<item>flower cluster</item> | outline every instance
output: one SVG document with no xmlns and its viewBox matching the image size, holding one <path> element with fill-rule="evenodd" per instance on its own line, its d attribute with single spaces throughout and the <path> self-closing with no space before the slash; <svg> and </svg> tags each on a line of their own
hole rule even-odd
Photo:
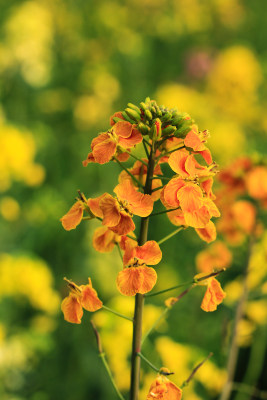
<svg viewBox="0 0 267 400">
<path fill-rule="evenodd" d="M 216 240 L 216 229 L 212 219 L 221 215 L 214 201 L 215 196 L 212 190 L 213 180 L 217 167 L 206 144 L 209 134 L 207 130 L 199 131 L 198 127 L 188 114 L 160 106 L 153 100 L 147 99 L 138 106 L 129 103 L 126 109 L 115 113 L 110 120 L 110 128 L 93 139 L 91 143 L 91 150 L 83 163 L 85 168 L 91 163 L 103 164 L 116 162 L 122 169 L 112 195 L 106 192 L 97 197 L 86 197 L 81 191 L 74 204 L 61 220 L 64 229 L 69 230 L 74 229 L 84 220 L 97 219 L 102 224 L 93 233 L 93 246 L 96 251 L 103 253 L 112 251 L 116 246 L 119 250 L 122 261 L 122 269 L 118 274 L 114 284 L 123 296 L 136 296 L 134 319 L 123 316 L 134 323 L 134 328 L 133 343 L 132 366 L 132 391 L 136 390 L 134 382 L 137 378 L 137 370 L 134 366 L 136 357 L 141 356 L 142 317 L 143 296 L 153 289 L 157 281 L 157 273 L 153 266 L 159 264 L 162 258 L 162 252 L 159 245 L 181 230 L 191 227 L 195 229 L 200 238 L 208 243 Z M 93 312 L 101 308 L 115 312 L 103 305 L 89 279 L 89 284 L 79 286 L 67 280 L 70 293 L 62 302 L 62 310 L 67 321 L 80 324 L 84 309 Z M 194 278 L 192 286 L 206 285 L 207 289 L 200 308 L 206 311 L 214 311 L 222 301 L 225 295 L 214 274 L 207 278 L 205 274 Z M 183 392 L 166 377 L 168 370 L 162 369 L 150 388 L 147 399 L 159 399 L 180 400 Z M 170 222 L 178 228 L 160 241 L 148 240 L 148 227 L 149 217 L 166 214 Z M 140 232 L 136 233 L 136 217 L 141 217 Z M 171 301 L 171 306 L 187 293 L 189 289 Z M 142 155 L 133 151 L 138 144 L 142 144 Z M 134 159 L 134 164 L 130 167 L 124 164 L 130 157 Z"/>
</svg>

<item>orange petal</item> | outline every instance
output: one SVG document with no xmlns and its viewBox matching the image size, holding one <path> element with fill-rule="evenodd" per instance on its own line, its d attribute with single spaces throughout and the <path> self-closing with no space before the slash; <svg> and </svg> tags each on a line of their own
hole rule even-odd
<svg viewBox="0 0 267 400">
<path fill-rule="evenodd" d="M 202 142 L 198 134 L 191 130 L 186 136 L 184 140 L 184 143 L 186 147 L 190 147 L 191 148 L 195 151 L 201 151 L 205 149 L 205 145 Z"/>
<path fill-rule="evenodd" d="M 105 194 L 102 198 L 99 203 L 99 206 L 103 214 L 103 222 L 102 220 L 103 225 L 108 225 L 106 226 L 112 227 L 117 226 L 120 221 L 121 217 L 117 200 L 113 198 L 110 194 Z"/>
<path fill-rule="evenodd" d="M 121 212 L 120 216 L 120 220 L 118 224 L 118 225 L 109 228 L 112 230 L 112 231 L 119 235 L 126 235 L 135 230 L 135 225 L 131 217 L 125 213 Z"/>
<path fill-rule="evenodd" d="M 169 380 L 166 376 L 160 375 L 152 384 L 149 390 L 149 392 L 146 399 L 149 400 L 181 400 L 182 396 L 182 390 Z"/>
<path fill-rule="evenodd" d="M 169 206 L 174 208 L 179 206 L 180 205 L 177 194 L 180 189 L 185 186 L 185 185 L 184 181 L 180 178 L 172 178 L 164 188 L 164 199 Z"/>
<path fill-rule="evenodd" d="M 122 162 L 125 162 L 129 159 L 130 155 L 128 153 L 124 152 L 120 152 L 118 148 L 117 153 L 117 159 Z"/>
<path fill-rule="evenodd" d="M 61 309 L 64 315 L 64 319 L 69 322 L 74 323 L 80 324 L 81 323 L 81 319 L 83 315 L 83 310 L 81 305 L 79 301 L 75 295 L 71 294 L 63 300 L 61 305 Z"/>
<path fill-rule="evenodd" d="M 189 213 L 199 209 L 201 207 L 203 199 L 203 195 L 202 191 L 199 186 L 195 184 L 187 183 L 187 184 L 179 189 L 177 193 L 177 197 L 180 203 L 181 209 L 185 212 L 189 212 Z"/>
<path fill-rule="evenodd" d="M 136 255 L 136 253 L 137 243 L 131 239 L 127 238 L 127 240 L 125 240 L 124 251 L 125 251 L 123 257 L 123 264 L 125 265 L 129 265 L 134 262 L 134 258 Z"/>
<path fill-rule="evenodd" d="M 215 240 L 217 235 L 216 232 L 216 228 L 213 222 L 211 221 L 209 221 L 207 225 L 205 227 L 201 228 L 195 228 L 196 231 L 200 238 L 206 242 L 209 243 Z"/>
<path fill-rule="evenodd" d="M 208 223 L 210 219 L 210 214 L 207 208 L 207 207 L 204 206 L 197 210 L 193 210 L 192 212 L 184 212 L 184 216 L 186 225 L 196 228 L 205 228 Z"/>
<path fill-rule="evenodd" d="M 65 215 L 59 220 L 61 221 L 64 228 L 64 229 L 68 231 L 76 228 L 76 227 L 81 221 L 83 217 L 83 205 L 81 201 L 77 201 L 71 208 L 66 215 Z"/>
<path fill-rule="evenodd" d="M 110 124 L 112 127 L 115 123 L 113 119 L 114 117 L 119 118 L 123 120 L 124 120 L 122 113 L 122 112 L 119 111 L 119 112 L 114 113 L 110 118 Z"/>
<path fill-rule="evenodd" d="M 251 171 L 247 174 L 246 181 L 247 187 L 249 195 L 254 198 L 259 200 L 263 200 L 267 198 L 267 168 L 264 166 L 258 166 L 251 169 Z"/>
<path fill-rule="evenodd" d="M 136 129 L 132 129 L 131 134 L 129 137 L 125 138 L 120 136 L 118 142 L 120 146 L 127 149 L 128 148 L 130 148 L 142 142 L 143 137 L 141 133 Z"/>
<path fill-rule="evenodd" d="M 167 215 L 171 223 L 177 226 L 186 225 L 186 224 L 185 220 L 184 215 L 181 209 L 177 209 L 179 210 L 172 211 L 167 213 Z"/>
<path fill-rule="evenodd" d="M 94 147 L 92 141 L 93 155 L 96 163 L 103 164 L 109 162 L 114 155 L 116 151 L 116 143 L 114 139 L 107 134 L 102 134 L 100 136 L 102 135 L 102 140 L 98 144 L 94 144 Z"/>
<path fill-rule="evenodd" d="M 137 258 L 146 264 L 151 265 L 155 265 L 159 263 L 161 261 L 162 257 L 162 253 L 160 248 L 157 242 L 152 240 L 151 241 L 147 241 L 143 246 L 137 246 L 136 251 L 136 258 Z"/>
<path fill-rule="evenodd" d="M 133 127 L 133 126 L 130 122 L 126 121 L 120 121 L 113 125 L 112 131 L 118 136 L 125 138 L 129 138 L 131 134 Z"/>
<path fill-rule="evenodd" d="M 137 292 L 142 294 L 146 293 L 152 289 L 156 283 L 157 277 L 156 271 L 153 268 L 144 266 L 140 266 L 136 267 L 132 267 L 126 268 L 119 273 L 117 279 L 117 287 L 120 292 L 124 295 L 129 296 L 134 296 Z"/>
<path fill-rule="evenodd" d="M 83 166 L 85 167 L 90 163 L 94 163 L 96 162 L 92 152 L 90 153 L 89 153 L 86 160 L 82 161 Z"/>
<path fill-rule="evenodd" d="M 219 282 L 214 278 L 212 279 L 211 279 L 209 283 L 203 299 L 201 304 L 201 308 L 205 311 L 209 312 L 214 311 L 217 309 L 217 305 L 218 305 L 222 302 L 226 295 L 224 291 L 223 291 Z"/>
<path fill-rule="evenodd" d="M 103 253 L 112 251 L 117 240 L 117 235 L 109 229 L 106 227 L 100 227 L 95 230 L 93 237 L 93 247 L 94 247 L 96 251 Z"/>
<path fill-rule="evenodd" d="M 153 201 L 150 195 L 144 194 L 137 191 L 130 180 L 125 180 L 124 182 L 117 185 L 114 190 L 120 200 L 125 200 L 128 202 L 130 211 L 134 214 L 143 217 L 148 216 L 152 212 L 153 208 Z"/>
<path fill-rule="evenodd" d="M 102 195 L 95 198 L 89 198 L 87 202 L 88 205 L 91 211 L 96 217 L 103 218 L 103 213 L 101 209 L 99 204 L 103 197 L 104 197 L 109 194 L 107 193 L 102 194 Z"/>
<path fill-rule="evenodd" d="M 172 153 L 169 158 L 168 162 L 173 171 L 182 176 L 188 176 L 188 174 L 185 168 L 185 163 L 189 155 L 189 153 L 187 150 L 183 149 L 182 150 L 178 150 Z"/>
<path fill-rule="evenodd" d="M 92 288 L 91 281 L 89 278 L 89 285 L 82 286 L 82 290 L 81 303 L 84 309 L 88 311 L 93 312 L 101 308 L 103 304 L 101 300 L 98 297 L 96 290 Z"/>
<path fill-rule="evenodd" d="M 199 155 L 200 153 L 204 159 L 209 166 L 212 162 L 212 157 L 211 153 L 209 149 L 205 148 L 205 150 L 199 151 L 198 150 Z"/>
</svg>

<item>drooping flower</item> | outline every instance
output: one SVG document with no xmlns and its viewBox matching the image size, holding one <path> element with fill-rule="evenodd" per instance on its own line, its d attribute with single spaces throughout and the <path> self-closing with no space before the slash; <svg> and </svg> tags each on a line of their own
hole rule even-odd
<svg viewBox="0 0 267 400">
<path fill-rule="evenodd" d="M 170 372 L 167 368 L 161 368 L 159 375 L 151 385 L 146 400 L 180 400 L 182 397 L 182 390 L 169 380 L 166 375 L 171 373 Z"/>
<path fill-rule="evenodd" d="M 226 295 L 226 294 L 222 289 L 220 283 L 213 277 L 211 277 L 201 281 L 197 281 L 197 285 L 200 285 L 207 286 L 207 289 L 204 295 L 201 305 L 202 310 L 206 311 L 207 312 L 211 312 L 216 310 L 218 305 L 221 304 Z M 195 277 L 196 280 L 205 276 L 205 273 L 201 273 L 197 275 Z"/>
<path fill-rule="evenodd" d="M 115 123 L 109 131 L 101 133 L 101 134 L 92 140 L 91 147 L 92 152 L 89 153 L 86 160 L 82 162 L 85 167 L 89 163 L 93 162 L 101 164 L 104 164 L 110 161 L 116 154 L 123 155 L 123 159 L 125 162 L 129 155 L 124 153 L 123 154 L 123 149 L 126 150 L 131 148 L 142 141 L 142 134 L 136 129 L 136 125 L 132 125 L 129 121 L 119 121 Z"/>
<path fill-rule="evenodd" d="M 79 225 L 82 220 L 83 216 L 84 206 L 83 202 L 79 199 L 70 209 L 60 220 L 61 221 L 64 228 L 64 229 L 68 231 L 74 229 Z"/>
<path fill-rule="evenodd" d="M 110 252 L 112 251 L 115 245 L 115 244 L 120 242 L 120 236 L 115 233 L 109 229 L 105 226 L 103 226 L 96 229 L 93 236 L 93 247 L 94 247 L 96 251 L 103 253 Z"/>
<path fill-rule="evenodd" d="M 123 294 L 127 296 L 132 296 L 138 293 L 144 294 L 150 291 L 155 285 L 157 278 L 156 271 L 151 267 L 146 266 L 149 265 L 155 265 L 159 263 L 162 257 L 162 254 L 159 245 L 154 241 L 148 241 L 142 246 L 138 246 L 129 241 L 126 241 L 125 246 L 125 254 L 124 252 L 123 262 L 125 266 L 123 270 L 119 272 L 117 279 L 117 289 Z"/>
<path fill-rule="evenodd" d="M 92 279 L 88 278 L 89 283 L 86 285 L 77 286 L 74 282 L 64 279 L 68 282 L 68 286 L 70 290 L 70 295 L 63 300 L 61 305 L 61 309 L 64 315 L 65 320 L 71 323 L 75 323 L 80 324 L 83 313 L 83 309 L 92 312 L 96 311 L 101 308 L 103 303 L 98 297 L 96 290 L 92 286 L 91 280 Z"/>
</svg>

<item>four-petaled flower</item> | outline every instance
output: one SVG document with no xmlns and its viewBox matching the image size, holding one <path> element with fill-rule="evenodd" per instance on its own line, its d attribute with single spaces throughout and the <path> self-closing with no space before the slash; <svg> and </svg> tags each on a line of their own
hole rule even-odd
<svg viewBox="0 0 267 400">
<path fill-rule="evenodd" d="M 62 302 L 61 309 L 64 315 L 65 320 L 72 323 L 80 324 L 83 313 L 83 309 L 92 312 L 96 311 L 102 307 L 102 301 L 98 297 L 96 290 L 92 286 L 91 280 L 92 279 L 88 278 L 89 282 L 87 285 L 83 285 L 79 286 L 73 282 L 64 278 L 68 282 L 68 286 L 70 290 L 69 296 L 65 298 Z"/>
<path fill-rule="evenodd" d="M 166 368 L 161 368 L 159 375 L 151 385 L 146 400 L 180 400 L 182 397 L 182 390 L 172 382 L 168 379 L 166 375 L 170 374 L 170 371 Z"/>
<path fill-rule="evenodd" d="M 158 244 L 154 241 L 148 241 L 142 246 L 137 246 L 130 241 L 125 243 L 125 251 L 123 261 L 125 268 L 119 272 L 117 279 L 117 289 L 124 295 L 129 296 L 133 296 L 137 293 L 144 294 L 150 291 L 155 285 L 157 278 L 156 271 L 151 267 L 146 266 L 149 265 L 155 265 L 159 263 L 162 257 L 162 253 Z"/>
</svg>

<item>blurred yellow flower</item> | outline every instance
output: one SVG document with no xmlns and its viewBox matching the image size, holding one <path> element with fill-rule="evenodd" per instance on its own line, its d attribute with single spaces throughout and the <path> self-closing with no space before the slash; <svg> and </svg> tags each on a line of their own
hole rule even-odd
<svg viewBox="0 0 267 400">
<path fill-rule="evenodd" d="M 53 277 L 49 268 L 46 263 L 41 260 L 32 259 L 25 256 L 14 257 L 8 254 L 0 254 L 0 298 L 4 296 L 10 296 L 15 297 L 23 295 L 27 298 L 33 307 L 44 311 L 53 314 L 58 312 L 60 303 L 60 299 L 58 293 L 53 288 Z"/>
<path fill-rule="evenodd" d="M 255 301 L 249 301 L 246 307 L 246 313 L 250 320 L 260 325 L 262 325 L 266 324 L 267 316 L 267 300 L 259 300 Z"/>
<path fill-rule="evenodd" d="M 255 329 L 255 323 L 252 322 L 243 318 L 239 321 L 237 329 L 237 339 L 236 337 L 237 342 L 240 347 L 246 347 L 250 345 L 252 341 L 253 337 L 253 333 Z"/>
<path fill-rule="evenodd" d="M 36 146 L 32 135 L 28 132 L 24 132 L 14 127 L 3 125 L 0 130 L 0 146 L 1 150 L 0 167 L 0 191 L 4 191 L 9 188 L 13 180 L 21 181 L 30 186 L 38 185 L 43 182 L 45 175 L 45 169 L 40 165 L 33 162 L 36 151 Z"/>
<path fill-rule="evenodd" d="M 20 206 L 18 202 L 13 198 L 8 196 L 4 196 L 0 202 L 0 211 L 4 219 L 11 222 L 17 220 L 20 214 Z"/>
</svg>

